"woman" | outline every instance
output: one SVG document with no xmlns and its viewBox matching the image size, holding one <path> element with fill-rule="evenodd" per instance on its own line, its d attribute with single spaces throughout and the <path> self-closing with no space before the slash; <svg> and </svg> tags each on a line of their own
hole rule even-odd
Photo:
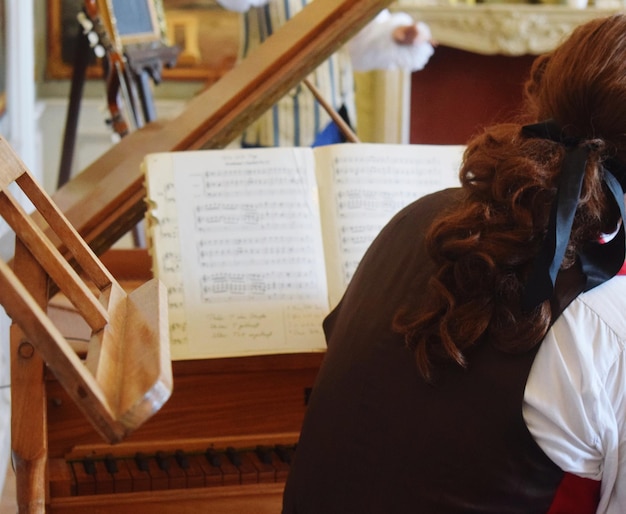
<svg viewBox="0 0 626 514">
<path fill-rule="evenodd" d="M 580 25 L 558 49 L 535 60 L 526 89 L 526 116 L 521 122 L 492 127 L 469 142 L 460 173 L 462 187 L 429 195 L 404 209 L 385 228 L 367 252 L 342 301 L 324 323 L 329 348 L 311 397 L 284 497 L 284 513 L 579 513 L 625 513 L 626 505 L 626 278 L 619 275 L 625 254 L 623 190 L 626 184 L 626 15 L 617 15 Z"/>
<path fill-rule="evenodd" d="M 310 79 L 325 99 L 353 128 L 356 124 L 355 99 L 353 71 L 402 68 L 414 71 L 422 69 L 433 54 L 430 30 L 426 24 L 415 22 L 408 14 L 384 10 L 344 47 L 332 55 L 313 72 Z M 245 130 L 242 139 L 243 146 L 312 146 L 340 142 L 342 136 L 324 109 L 303 84 L 292 90 Z M 218 0 L 219 4 L 230 10 L 242 12 L 242 24 L 240 52 L 242 58 L 263 42 L 314 0 Z"/>
</svg>

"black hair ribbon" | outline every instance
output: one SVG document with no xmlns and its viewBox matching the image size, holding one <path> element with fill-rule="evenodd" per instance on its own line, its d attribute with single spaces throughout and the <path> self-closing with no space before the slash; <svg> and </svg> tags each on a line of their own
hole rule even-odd
<svg viewBox="0 0 626 514">
<path fill-rule="evenodd" d="M 567 150 L 562 163 L 562 171 L 558 181 L 557 194 L 552 205 L 545 239 L 533 263 L 522 298 L 522 306 L 526 311 L 531 310 L 552 297 L 555 282 L 567 248 L 575 215 L 579 200 L 589 152 L 589 146 L 578 146 L 579 139 L 563 137 L 560 127 L 552 119 L 535 124 L 524 126 L 521 130 L 525 136 L 547 139 L 563 144 Z M 616 275 L 624 263 L 626 256 L 626 232 L 624 228 L 626 217 L 624 202 L 624 184 L 604 165 L 602 171 L 603 180 L 619 208 L 622 220 L 617 234 L 608 242 L 590 242 L 579 251 L 578 255 L 586 281 L 583 291 L 588 291 Z M 619 177 L 624 181 L 624 174 Z"/>
</svg>

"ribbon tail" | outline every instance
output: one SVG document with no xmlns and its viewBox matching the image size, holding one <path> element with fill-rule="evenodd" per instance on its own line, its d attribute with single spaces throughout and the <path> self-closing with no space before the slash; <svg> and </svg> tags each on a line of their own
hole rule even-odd
<svg viewBox="0 0 626 514">
<path fill-rule="evenodd" d="M 522 299 L 522 308 L 528 311 L 534 308 L 552 296 L 557 275 L 561 266 L 567 248 L 584 178 L 588 152 L 585 147 L 569 149 L 564 158 L 556 197 L 552 206 L 545 239 L 533 263 Z"/>
</svg>

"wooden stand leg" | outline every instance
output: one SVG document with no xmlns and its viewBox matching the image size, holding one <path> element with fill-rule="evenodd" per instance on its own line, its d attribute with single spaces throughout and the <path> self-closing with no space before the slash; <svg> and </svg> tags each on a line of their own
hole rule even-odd
<svg viewBox="0 0 626 514">
<path fill-rule="evenodd" d="M 89 62 L 89 57 L 91 54 L 91 50 L 87 36 L 83 32 L 80 26 L 76 42 L 75 57 L 68 108 L 63 140 L 61 159 L 57 183 L 57 188 L 59 188 L 69 181 L 71 177 L 71 171 L 75 147 L 77 128 L 79 119 L 80 107 L 84 87 L 86 72 Z"/>
<path fill-rule="evenodd" d="M 46 399 L 43 379 L 44 364 L 32 345 L 25 338 L 18 325 L 11 325 L 11 338 L 12 428 L 12 456 L 16 474 L 16 489 L 18 510 L 19 514 L 45 514 L 46 492 L 47 442 L 46 425 Z M 40 295 L 35 299 L 45 305 L 47 301 L 47 278 L 40 266 L 22 244 L 18 241 L 15 248 L 14 271 L 19 277 L 28 277 L 28 282 L 33 285 L 30 291 L 39 291 Z"/>
</svg>

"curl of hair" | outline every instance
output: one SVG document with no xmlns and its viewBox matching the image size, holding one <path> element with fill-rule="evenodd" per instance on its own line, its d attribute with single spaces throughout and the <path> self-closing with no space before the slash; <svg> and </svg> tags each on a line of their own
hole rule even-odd
<svg viewBox="0 0 626 514">
<path fill-rule="evenodd" d="M 534 257 L 545 235 L 551 204 L 555 196 L 565 147 L 552 141 L 523 137 L 520 124 L 554 118 L 567 138 L 575 138 L 590 151 L 579 204 L 562 268 L 567 268 L 575 263 L 577 250 L 583 245 L 614 229 L 619 221 L 619 213 L 608 199 L 601 177 L 603 161 L 610 159 L 619 162 L 624 170 L 626 161 L 626 15 L 618 14 L 605 18 L 599 18 L 578 27 L 566 41 L 552 52 L 536 58 L 525 87 L 525 115 L 516 123 L 492 127 L 469 142 L 459 176 L 466 195 L 460 204 L 442 214 L 432 225 L 426 239 L 427 248 L 437 268 L 428 285 L 428 294 L 406 305 L 395 317 L 394 328 L 404 334 L 408 345 L 414 349 L 419 371 L 429 379 L 434 365 L 441 361 L 453 361 L 463 366 L 472 347 L 486 341 L 507 352 L 525 351 L 542 340 L 551 322 L 550 302 L 546 301 L 530 313 L 520 308 L 520 298 Z"/>
<path fill-rule="evenodd" d="M 451 360 L 462 366 L 466 365 L 466 356 L 473 346 L 487 340 L 505 352 L 520 352 L 530 349 L 544 337 L 551 320 L 550 301 L 545 302 L 531 313 L 521 310 L 520 299 L 532 261 L 545 235 L 551 204 L 555 194 L 565 148 L 556 142 L 522 136 L 520 124 L 494 126 L 471 141 L 466 151 L 460 177 L 465 194 L 462 202 L 436 219 L 426 237 L 427 248 L 437 267 L 428 284 L 427 300 L 408 304 L 394 319 L 394 328 L 404 334 L 408 345 L 414 350 L 419 370 L 425 378 L 430 378 L 433 365 L 444 360 Z M 590 156 L 580 201 L 563 267 L 567 268 L 575 262 L 577 249 L 587 241 L 596 240 L 605 229 L 609 217 L 615 225 L 615 213 L 607 206 L 606 193 L 600 179 L 599 153 Z"/>
<path fill-rule="evenodd" d="M 525 115 L 514 123 L 489 128 L 468 142 L 460 175 L 465 195 L 461 203 L 441 214 L 427 233 L 426 244 L 437 269 L 428 284 L 428 293 L 408 302 L 394 319 L 394 329 L 404 334 L 407 344 L 414 349 L 418 367 L 424 377 L 430 379 L 434 366 L 442 361 L 453 361 L 464 367 L 468 354 L 475 345 L 488 342 L 507 352 L 520 352 L 532 348 L 545 336 L 551 321 L 550 301 L 546 301 L 531 312 L 521 310 L 520 299 L 534 257 L 545 236 L 551 205 L 555 195 L 565 149 L 562 144 L 547 140 L 526 137 L 521 134 L 521 125 L 553 118 L 567 137 L 576 139 L 590 150 L 586 171 L 568 248 L 561 268 L 568 268 L 575 262 L 577 250 L 583 245 L 616 228 L 620 214 L 608 197 L 602 179 L 602 163 L 609 158 L 626 164 L 626 15 L 618 14 L 605 18 L 599 18 L 578 27 L 564 43 L 552 52 L 536 59 L 525 87 Z"/>
</svg>

